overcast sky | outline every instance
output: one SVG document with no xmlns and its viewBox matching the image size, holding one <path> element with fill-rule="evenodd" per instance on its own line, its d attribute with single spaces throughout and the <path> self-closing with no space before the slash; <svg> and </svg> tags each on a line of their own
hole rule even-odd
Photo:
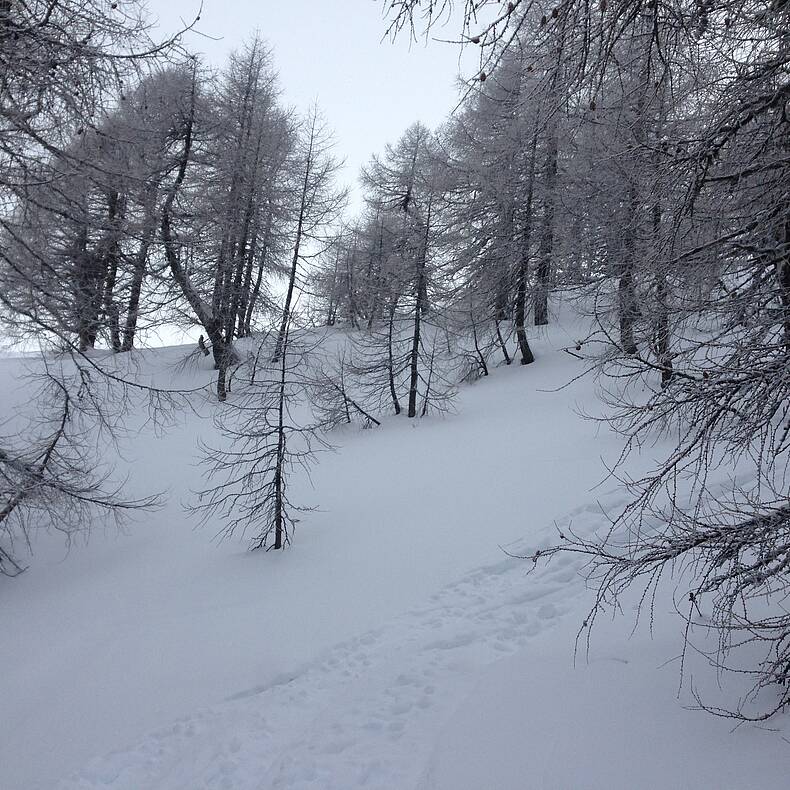
<svg viewBox="0 0 790 790">
<path fill-rule="evenodd" d="M 382 17 L 383 0 L 205 0 L 197 29 L 211 38 L 190 34 L 186 41 L 188 48 L 202 52 L 210 64 L 221 66 L 227 54 L 257 30 L 272 47 L 283 90 L 285 103 L 304 110 L 316 99 L 336 137 L 338 154 L 347 161 L 343 179 L 354 187 L 359 169 L 372 153 L 382 150 L 386 142 L 394 142 L 408 125 L 418 120 L 433 128 L 445 119 L 457 101 L 456 78 L 460 69 L 458 47 L 430 40 L 410 43 L 405 35 L 394 43 L 382 39 L 388 22 Z M 149 0 L 149 10 L 165 31 L 176 30 L 180 19 L 193 20 L 200 7 L 199 0 Z M 433 35 L 453 38 L 458 34 L 456 25 L 434 30 Z"/>
</svg>

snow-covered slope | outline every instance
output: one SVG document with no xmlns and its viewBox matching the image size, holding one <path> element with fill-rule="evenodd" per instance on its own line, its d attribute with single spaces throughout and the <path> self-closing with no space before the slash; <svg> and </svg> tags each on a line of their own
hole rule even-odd
<svg viewBox="0 0 790 790">
<path fill-rule="evenodd" d="M 211 527 L 196 532 L 180 506 L 200 484 L 195 446 L 213 433 L 210 402 L 163 435 L 142 427 L 124 453 L 135 487 L 171 489 L 168 507 L 131 526 L 125 534 L 98 534 L 66 555 L 55 539 L 40 540 L 30 569 L 18 580 L 0 580 L 0 701 L 0 785 L 9 789 L 106 787 L 145 790 L 201 788 L 355 788 L 460 790 L 486 788 L 782 787 L 790 764 L 790 747 L 780 733 L 738 728 L 684 708 L 676 698 L 677 666 L 658 667 L 678 653 L 677 624 L 669 618 L 652 643 L 642 636 L 628 642 L 630 620 L 606 626 L 595 641 L 591 664 L 573 660 L 574 636 L 590 602 L 574 563 L 555 563 L 526 576 L 527 563 L 504 555 L 503 546 L 516 552 L 551 541 L 554 519 L 572 519 L 575 530 L 592 530 L 623 501 L 610 482 L 596 489 L 621 442 L 598 424 L 578 418 L 574 406 L 596 411 L 594 385 L 586 379 L 554 392 L 578 372 L 579 361 L 561 351 L 574 334 L 564 323 L 536 341 L 536 365 L 496 369 L 492 377 L 462 390 L 455 415 L 415 422 L 391 418 L 377 430 L 340 432 L 337 452 L 324 454 L 312 478 L 294 481 L 293 499 L 321 507 L 303 516 L 292 549 L 282 554 L 246 553 L 241 542 L 214 543 Z M 199 382 L 211 371 L 176 371 L 181 349 L 141 354 L 140 368 L 161 380 Z M 19 360 L 4 359 L 3 371 L 16 372 Z M 633 472 L 651 459 L 633 459 Z"/>
</svg>

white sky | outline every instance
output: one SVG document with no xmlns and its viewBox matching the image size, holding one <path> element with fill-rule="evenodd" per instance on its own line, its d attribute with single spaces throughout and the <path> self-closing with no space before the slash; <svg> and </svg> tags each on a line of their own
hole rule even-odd
<svg viewBox="0 0 790 790">
<path fill-rule="evenodd" d="M 210 64 L 220 66 L 228 52 L 241 44 L 256 29 L 273 48 L 275 64 L 280 75 L 284 103 L 304 110 L 316 99 L 332 129 L 336 130 L 337 154 L 347 162 L 343 180 L 354 187 L 359 169 L 372 153 L 381 151 L 386 143 L 395 141 L 408 125 L 418 120 L 433 128 L 440 124 L 457 103 L 456 78 L 460 69 L 458 46 L 435 41 L 410 43 L 405 34 L 396 41 L 382 40 L 388 24 L 382 15 L 383 0 L 205 0 L 197 29 L 211 38 L 190 34 L 185 42 L 190 49 L 202 52 Z M 165 32 L 177 29 L 180 19 L 193 20 L 200 6 L 199 0 L 149 0 L 149 10 Z M 458 37 L 458 23 L 435 29 L 432 35 L 447 38 Z M 468 52 L 464 60 L 467 71 L 474 68 Z"/>
</svg>

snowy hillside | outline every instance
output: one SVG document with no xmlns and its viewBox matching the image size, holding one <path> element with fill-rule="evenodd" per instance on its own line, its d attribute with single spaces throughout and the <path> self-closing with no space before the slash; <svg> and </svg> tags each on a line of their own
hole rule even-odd
<svg viewBox="0 0 790 790">
<path fill-rule="evenodd" d="M 210 399 L 160 434 L 139 414 L 123 453 L 122 468 L 137 493 L 168 488 L 167 506 L 132 523 L 123 535 L 107 529 L 67 552 L 56 535 L 39 537 L 27 572 L 15 580 L 0 578 L 0 704 L 0 786 L 13 790 L 110 788 L 132 790 L 315 788 L 402 790 L 519 790 L 523 788 L 705 788 L 784 788 L 790 768 L 790 723 L 785 716 L 771 722 L 771 729 L 741 726 L 690 709 L 695 688 L 724 703 L 742 691 L 727 681 L 719 691 L 714 670 L 695 656 L 689 657 L 678 697 L 682 622 L 674 617 L 670 586 L 657 605 L 653 640 L 644 626 L 631 637 L 632 614 L 597 626 L 588 659 L 583 644 L 574 664 L 574 639 L 592 603 L 576 562 L 563 555 L 527 574 L 532 564 L 510 556 L 550 544 L 560 524 L 590 535 L 626 502 L 604 470 L 617 458 L 622 440 L 577 413 L 600 411 L 593 380 L 583 379 L 558 390 L 581 371 L 579 360 L 563 351 L 575 338 L 573 322 L 556 324 L 534 342 L 537 364 L 495 368 L 490 377 L 460 390 L 455 414 L 412 422 L 390 417 L 376 430 L 347 429 L 332 437 L 338 451 L 323 453 L 310 481 L 302 474 L 294 481 L 294 499 L 319 508 L 302 516 L 290 551 L 249 553 L 238 539 L 216 544 L 212 524 L 198 531 L 181 506 L 200 485 L 196 444 L 213 436 Z M 180 368 L 186 348 L 137 353 L 140 375 L 191 386 L 211 379 L 210 366 Z M 22 400 L 20 359 L 1 358 L 5 402 Z M 628 466 L 632 474 L 650 466 L 652 447 Z"/>
</svg>

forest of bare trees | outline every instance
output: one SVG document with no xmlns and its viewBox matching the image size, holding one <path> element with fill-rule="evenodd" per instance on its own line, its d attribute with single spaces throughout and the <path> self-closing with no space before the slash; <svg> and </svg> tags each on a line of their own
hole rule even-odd
<svg viewBox="0 0 790 790">
<path fill-rule="evenodd" d="M 779 690 L 765 717 L 790 703 L 790 618 L 782 604 L 790 590 L 790 140 L 790 5 L 776 0 L 678 0 L 462 2 L 457 46 L 479 50 L 479 71 L 461 87 L 458 109 L 436 130 L 414 122 L 371 158 L 361 173 L 362 208 L 350 217 L 329 132 L 316 106 L 303 117 L 284 103 L 269 47 L 256 33 L 216 71 L 172 41 L 151 41 L 140 8 L 112 14 L 99 1 L 0 2 L 0 299 L 4 332 L 59 359 L 40 379 L 49 395 L 31 441 L 22 430 L 0 440 L 0 573 L 24 569 L 14 550 L 41 517 L 67 531 L 86 522 L 85 510 L 116 511 L 155 504 L 154 499 L 130 501 L 95 471 L 79 431 L 100 423 L 107 431 L 131 394 L 150 399 L 154 414 L 175 407 L 190 394 L 142 386 L 110 361 L 154 341 L 162 329 L 194 330 L 216 370 L 215 397 L 229 408 L 217 417 L 228 445 L 206 450 L 211 479 L 196 509 L 225 514 L 226 532 L 250 530 L 254 547 L 284 548 L 295 524 L 286 482 L 295 465 L 309 465 L 328 425 L 356 421 L 375 427 L 388 413 L 410 419 L 449 409 L 456 386 L 501 366 L 541 364 L 529 341 L 556 319 L 554 295 L 561 294 L 589 318 L 590 331 L 572 349 L 601 380 L 611 422 L 625 438 L 626 450 L 612 474 L 630 491 L 631 503 L 614 521 L 606 539 L 596 544 L 569 534 L 535 561 L 566 551 L 586 554 L 598 595 L 591 619 L 633 583 L 649 590 L 671 571 L 684 571 L 678 610 L 690 620 L 706 604 L 721 635 L 719 663 L 736 643 L 758 643 L 766 648 L 754 684 Z M 419 36 L 442 22 L 450 0 L 401 0 L 386 5 L 384 25 L 393 36 Z M 643 478 L 628 475 L 628 457 L 657 433 L 671 437 L 675 448 Z M 734 458 L 752 471 L 724 497 L 708 488 L 708 469 Z M 342 329 L 349 339 L 341 350 L 321 347 L 320 337 Z M 307 399 L 314 403 L 316 420 L 296 417 Z M 694 491 L 689 502 L 677 497 L 678 488 Z"/>
<path fill-rule="evenodd" d="M 502 133 L 488 143 L 480 124 L 462 132 L 465 146 L 477 151 L 477 162 L 501 161 L 486 171 L 489 188 L 496 195 L 485 219 L 504 229 L 503 239 L 477 216 L 467 225 L 482 237 L 481 253 L 517 239 L 525 248 L 535 325 L 546 321 L 546 287 L 576 288 L 592 312 L 595 329 L 582 345 L 590 364 L 606 378 L 611 420 L 627 439 L 627 450 L 614 473 L 632 493 L 632 504 L 616 518 L 605 541 L 592 543 L 568 534 L 555 550 L 586 553 L 599 595 L 590 620 L 632 585 L 643 585 L 647 602 L 662 577 L 682 570 L 686 592 L 677 607 L 691 623 L 704 601 L 721 636 L 716 662 L 726 664 L 733 645 L 756 644 L 764 649 L 762 664 L 748 669 L 757 688 L 779 689 L 776 705 L 756 717 L 769 716 L 790 702 L 790 620 L 781 605 L 788 592 L 790 533 L 787 484 L 788 276 L 790 269 L 790 74 L 790 21 L 787 3 L 730 2 L 561 3 L 549 8 L 523 0 L 510 3 L 465 3 L 460 43 L 481 50 L 477 88 L 470 86 L 465 99 L 466 114 L 488 101 L 503 109 Z M 414 35 L 440 18 L 447 3 L 406 0 L 391 7 L 391 31 Z M 648 476 L 634 480 L 627 473 L 627 457 L 658 432 L 673 437 L 675 448 Z M 708 473 L 725 459 L 741 459 L 753 474 L 723 497 L 708 487 Z M 516 313 L 516 331 L 522 327 L 517 256 L 506 256 L 511 284 L 504 303 Z M 514 192 L 505 191 L 515 169 L 518 175 Z M 501 282 L 499 271 L 489 264 L 485 272 Z M 686 487 L 694 493 L 687 502 L 677 494 Z"/>
</svg>

